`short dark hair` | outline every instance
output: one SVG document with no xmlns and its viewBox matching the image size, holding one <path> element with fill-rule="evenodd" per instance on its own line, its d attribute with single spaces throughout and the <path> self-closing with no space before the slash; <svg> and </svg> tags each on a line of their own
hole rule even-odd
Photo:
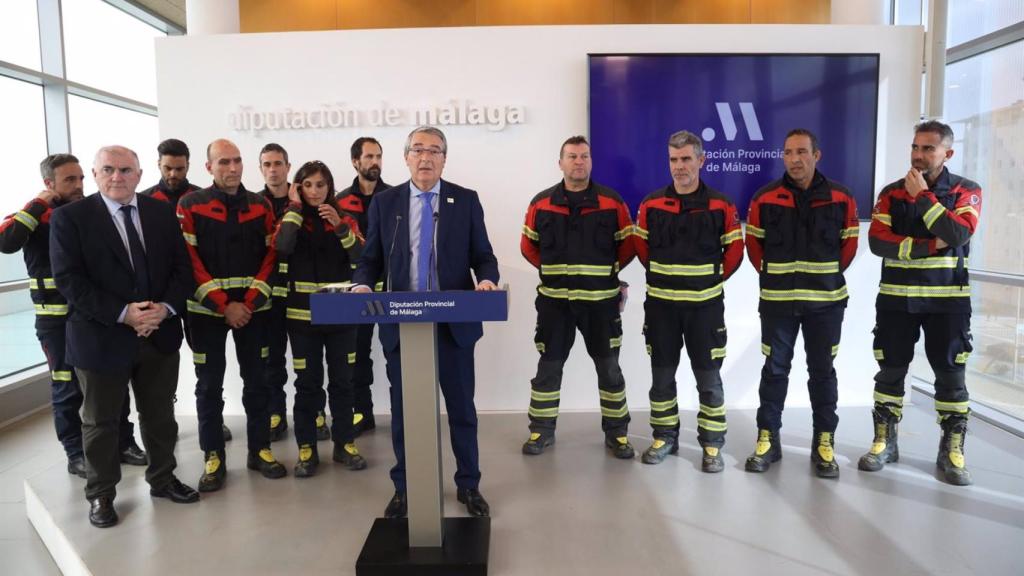
<svg viewBox="0 0 1024 576">
<path fill-rule="evenodd" d="M 293 181 L 301 187 L 303 181 L 319 173 L 323 175 L 328 187 L 328 194 L 325 201 L 332 201 L 334 197 L 334 178 L 329 168 L 322 162 L 317 160 L 304 163 L 295 174 Z"/>
<path fill-rule="evenodd" d="M 357 160 L 361 157 L 364 144 L 369 143 L 375 144 L 382 149 L 381 145 L 374 137 L 360 137 L 354 141 L 351 147 L 351 160 Z"/>
<path fill-rule="evenodd" d="M 190 158 L 190 151 L 185 142 L 177 139 L 166 139 L 157 146 L 158 158 L 165 156 L 179 157 L 184 156 L 188 162 Z"/>
<path fill-rule="evenodd" d="M 809 130 L 802 128 L 794 128 L 788 132 L 785 139 L 787 140 L 791 137 L 796 136 L 805 136 L 809 138 L 811 143 L 811 151 L 816 153 L 819 149 L 819 143 L 817 137 Z"/>
<path fill-rule="evenodd" d="M 916 125 L 914 131 L 915 135 L 919 133 L 934 133 L 940 135 L 942 144 L 948 148 L 952 146 L 954 139 L 954 134 L 952 128 L 948 125 L 936 120 L 928 120 L 920 123 Z"/>
<path fill-rule="evenodd" d="M 265 145 L 261 150 L 259 156 L 261 158 L 263 154 L 270 152 L 277 152 L 282 154 L 284 159 L 285 164 L 290 164 L 287 151 L 279 144 L 271 142 Z"/>
<path fill-rule="evenodd" d="M 586 145 L 589 147 L 590 145 L 586 137 L 581 135 L 576 135 L 569 138 L 561 145 L 560 149 L 559 158 L 563 157 L 564 149 L 567 145 Z"/>
<path fill-rule="evenodd" d="M 71 154 L 65 153 L 59 153 L 57 154 L 49 155 L 40 162 L 40 171 L 41 175 L 44 180 L 50 180 L 54 179 L 56 169 L 64 165 L 71 163 L 79 163 L 78 158 Z"/>
</svg>

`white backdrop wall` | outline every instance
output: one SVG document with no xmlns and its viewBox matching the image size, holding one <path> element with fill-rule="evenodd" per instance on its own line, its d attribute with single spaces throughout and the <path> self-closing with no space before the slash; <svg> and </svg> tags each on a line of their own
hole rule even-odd
<svg viewBox="0 0 1024 576">
<path fill-rule="evenodd" d="M 239 145 L 246 163 L 244 182 L 251 189 L 262 188 L 257 161 L 259 148 L 276 140 L 289 150 L 293 169 L 311 158 L 326 161 L 341 187 L 354 176 L 348 158 L 349 145 L 357 136 L 372 135 L 384 144 L 384 180 L 394 184 L 409 178 L 400 151 L 414 121 L 404 116 L 396 127 L 371 126 L 368 115 L 359 114 L 360 126 L 318 129 L 252 131 L 233 129 L 228 117 L 245 106 L 254 111 L 397 108 L 400 112 L 457 101 L 481 105 L 525 107 L 525 122 L 496 130 L 477 125 L 443 126 L 450 144 L 444 178 L 479 191 L 502 276 L 512 287 L 510 322 L 488 325 L 477 349 L 477 405 L 481 411 L 525 411 L 538 355 L 533 344 L 535 271 L 519 254 L 520 227 L 531 196 L 562 178 L 557 166 L 558 146 L 567 136 L 587 133 L 587 53 L 702 52 L 779 53 L 880 53 L 880 86 L 875 190 L 906 172 L 912 128 L 919 114 L 922 30 L 917 27 L 826 26 L 661 26 L 510 27 L 349 31 L 161 38 L 156 43 L 161 136 L 185 139 L 194 151 L 191 180 L 204 186 L 210 182 L 203 166 L 205 145 L 216 137 L 229 137 Z M 837 366 L 841 405 L 869 405 L 874 369 L 871 340 L 879 262 L 867 249 L 867 223 L 863 223 L 859 253 L 847 274 L 851 294 Z M 726 313 L 729 341 L 723 375 L 729 407 L 755 408 L 761 363 L 756 274 L 747 262 L 727 284 Z M 624 339 L 621 355 L 630 408 L 647 408 L 650 370 L 642 336 L 643 269 L 636 261 L 621 274 L 634 288 L 624 314 Z M 597 410 L 598 400 L 593 366 L 579 342 L 566 366 L 561 405 L 564 410 Z M 178 411 L 194 414 L 194 374 L 188 353 L 183 354 Z M 795 357 L 789 406 L 808 406 L 803 353 Z M 225 382 L 226 413 L 242 414 L 239 373 L 230 367 Z M 387 386 L 379 347 L 375 343 L 376 412 L 387 412 Z M 681 407 L 696 408 L 693 378 L 684 362 L 678 374 Z M 692 126 L 665 126 L 666 137 L 670 132 Z M 782 173 L 781 164 L 766 182 Z M 155 178 L 156 166 L 146 168 Z"/>
</svg>

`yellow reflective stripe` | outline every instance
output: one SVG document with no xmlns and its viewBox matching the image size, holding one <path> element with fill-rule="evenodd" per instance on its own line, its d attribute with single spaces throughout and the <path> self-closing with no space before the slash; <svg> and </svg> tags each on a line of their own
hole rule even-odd
<svg viewBox="0 0 1024 576">
<path fill-rule="evenodd" d="M 274 297 L 282 298 L 287 297 L 289 292 L 286 286 L 274 286 L 272 291 Z"/>
<path fill-rule="evenodd" d="M 289 265 L 288 262 L 279 262 L 278 265 L 278 272 L 283 274 L 287 274 L 289 269 Z"/>
<path fill-rule="evenodd" d="M 650 417 L 649 423 L 654 426 L 674 426 L 679 424 L 679 415 L 677 414 L 663 417 Z"/>
<path fill-rule="evenodd" d="M 883 266 L 890 268 L 913 269 L 952 269 L 958 266 L 959 257 L 953 256 L 935 256 L 909 260 L 898 260 L 887 258 L 883 258 Z M 964 259 L 964 265 L 968 265 L 968 259 Z"/>
<path fill-rule="evenodd" d="M 900 260 L 908 260 L 912 257 L 910 256 L 913 245 L 913 237 L 907 237 L 900 242 L 898 250 L 897 258 Z"/>
<path fill-rule="evenodd" d="M 768 301 L 810 301 L 825 302 L 838 301 L 846 298 L 848 294 L 846 286 L 841 287 L 843 288 L 831 291 L 811 290 L 807 289 L 785 290 L 774 290 L 762 289 L 760 292 L 761 299 Z"/>
<path fill-rule="evenodd" d="M 617 392 L 612 392 L 603 390 L 599 390 L 599 396 L 601 400 L 616 402 L 619 401 L 624 401 L 626 398 L 626 394 L 625 390 Z"/>
<path fill-rule="evenodd" d="M 198 365 L 205 364 L 207 359 L 207 355 L 205 353 L 193 352 L 193 363 Z"/>
<path fill-rule="evenodd" d="M 18 221 L 25 226 L 31 231 L 35 230 L 39 223 L 37 219 L 31 214 L 25 211 L 19 211 L 13 215 L 14 220 Z"/>
<path fill-rule="evenodd" d="M 309 282 L 293 281 L 293 285 L 296 292 L 306 294 L 311 293 L 315 293 L 331 284 L 332 283 L 319 283 Z"/>
<path fill-rule="evenodd" d="M 537 418 L 554 418 L 558 416 L 558 407 L 548 408 L 535 408 L 531 406 L 528 409 L 528 415 Z"/>
<path fill-rule="evenodd" d="M 282 222 L 286 222 L 301 226 L 303 222 L 303 219 L 300 213 L 292 211 L 287 211 L 282 218 Z"/>
<path fill-rule="evenodd" d="M 761 345 L 761 351 L 764 356 L 770 356 L 771 354 L 771 346 L 763 343 Z"/>
<path fill-rule="evenodd" d="M 840 233 L 840 239 L 846 239 L 855 237 L 859 237 L 859 227 L 850 227 L 843 229 Z"/>
<path fill-rule="evenodd" d="M 711 348 L 710 353 L 711 359 L 718 359 L 726 357 L 726 350 L 725 346 L 720 348 Z"/>
<path fill-rule="evenodd" d="M 969 412 L 969 401 L 959 402 L 946 402 L 935 400 L 935 410 L 940 411 L 961 413 L 965 414 Z"/>
<path fill-rule="evenodd" d="M 840 345 L 836 344 L 838 345 L 833 345 L 831 348 L 831 354 L 833 357 L 837 356 L 840 348 Z"/>
<path fill-rule="evenodd" d="M 72 379 L 72 371 L 51 371 L 51 378 L 53 381 L 70 382 Z"/>
<path fill-rule="evenodd" d="M 621 337 L 614 337 L 609 339 L 609 347 L 612 348 L 616 348 L 621 347 L 622 339 Z"/>
<path fill-rule="evenodd" d="M 69 306 L 66 304 L 35 304 L 34 306 L 35 314 L 43 316 L 63 316 L 68 314 L 69 310 Z"/>
<path fill-rule="evenodd" d="M 197 302 L 191 299 L 187 300 L 187 311 L 193 313 L 201 314 L 216 317 L 223 317 L 223 314 L 220 314 L 208 309 Z"/>
<path fill-rule="evenodd" d="M 884 360 L 884 350 L 880 349 L 875 349 L 873 350 L 874 358 L 877 360 Z"/>
<path fill-rule="evenodd" d="M 956 355 L 955 360 L 955 364 L 966 364 L 971 352 L 965 352 L 960 353 Z"/>
<path fill-rule="evenodd" d="M 562 264 L 550 264 L 552 265 L 541 264 L 541 274 L 546 275 L 592 276 L 607 276 L 611 275 L 613 271 L 613 267 L 609 265 Z"/>
<path fill-rule="evenodd" d="M 881 222 L 881 223 L 891 227 L 891 215 L 885 214 L 873 214 L 871 219 Z"/>
<path fill-rule="evenodd" d="M 980 216 L 977 210 L 971 206 L 963 206 L 955 210 L 955 214 L 960 215 L 968 213 L 974 214 L 975 218 L 979 218 Z"/>
<path fill-rule="evenodd" d="M 902 407 L 904 401 L 902 396 L 889 395 L 876 391 L 875 391 L 873 395 L 873 399 L 875 402 L 884 403 L 894 404 Z"/>
<path fill-rule="evenodd" d="M 298 370 L 302 370 L 306 369 L 306 360 L 303 358 L 293 358 L 293 369 Z"/>
<path fill-rule="evenodd" d="M 574 300 L 596 301 L 603 300 L 615 297 L 619 294 L 619 288 L 604 290 L 581 290 L 575 289 L 571 290 L 563 288 L 550 288 L 542 285 L 538 287 L 538 292 L 543 295 L 554 298 Z"/>
<path fill-rule="evenodd" d="M 726 416 L 726 409 L 725 404 L 717 407 L 712 407 L 707 405 L 699 404 L 699 411 L 704 414 L 708 416 Z"/>
<path fill-rule="evenodd" d="M 945 208 L 939 203 L 935 203 L 922 217 L 925 226 L 930 229 L 936 220 L 945 212 Z"/>
<path fill-rule="evenodd" d="M 265 235 L 265 245 L 267 246 L 271 246 L 273 238 L 273 234 L 267 234 L 269 235 Z"/>
<path fill-rule="evenodd" d="M 789 262 L 766 262 L 766 273 L 771 274 L 784 274 L 795 273 L 818 274 L 825 274 L 838 273 L 840 270 L 840 265 L 838 261 L 821 262 L 805 261 L 793 261 Z"/>
<path fill-rule="evenodd" d="M 742 240 L 742 229 L 737 229 L 720 236 L 720 240 L 722 245 L 727 245 L 737 240 Z"/>
<path fill-rule="evenodd" d="M 629 237 L 633 232 L 634 226 L 631 224 L 616 232 L 614 235 L 615 240 L 622 240 Z"/>
<path fill-rule="evenodd" d="M 550 401 L 555 401 L 560 399 L 560 391 L 554 391 L 546 392 L 534 390 L 531 389 L 531 399 L 539 402 Z"/>
<path fill-rule="evenodd" d="M 652 354 L 652 346 L 648 344 L 648 345 L 645 346 L 646 352 L 649 356 Z"/>
<path fill-rule="evenodd" d="M 622 418 L 628 416 L 628 407 L 624 405 L 621 407 L 616 409 L 612 409 L 601 406 L 601 412 L 603 417 L 614 418 Z"/>
<path fill-rule="evenodd" d="M 727 423 L 701 418 L 697 418 L 697 423 L 699 428 L 703 428 L 706 430 L 714 432 L 725 432 L 727 429 Z"/>
<path fill-rule="evenodd" d="M 545 343 L 541 342 L 535 342 L 536 349 L 541 353 L 544 353 L 546 348 Z"/>
<path fill-rule="evenodd" d="M 272 289 L 270 285 L 263 281 L 258 279 L 254 279 L 249 287 L 256 289 L 264 295 L 268 297 L 272 296 Z"/>
<path fill-rule="evenodd" d="M 648 284 L 647 289 L 648 295 L 654 297 L 666 300 L 679 301 L 705 301 L 717 297 L 723 293 L 723 283 L 720 283 L 707 289 L 698 291 L 692 290 L 673 290 L 654 287 Z"/>
<path fill-rule="evenodd" d="M 270 352 L 270 351 L 269 347 L 261 347 L 260 350 L 260 358 L 263 359 L 269 358 Z"/>
<path fill-rule="evenodd" d="M 300 309 L 288 307 L 286 310 L 286 318 L 288 319 L 304 321 L 311 321 L 311 312 L 307 310 Z"/>
<path fill-rule="evenodd" d="M 524 224 L 522 228 L 522 233 L 530 239 L 534 241 L 539 241 L 539 234 L 531 228 Z"/>
<path fill-rule="evenodd" d="M 904 297 L 970 297 L 970 286 L 912 286 L 888 284 L 882 283 L 880 287 L 879 293 L 885 295 Z"/>
<path fill-rule="evenodd" d="M 650 271 L 658 274 L 674 276 L 699 276 L 710 275 L 714 273 L 714 264 L 689 265 L 675 264 L 665 264 L 651 260 L 649 264 Z"/>
<path fill-rule="evenodd" d="M 378 292 L 382 291 L 384 287 L 384 283 L 382 282 L 377 282 L 374 286 L 374 291 Z"/>
<path fill-rule="evenodd" d="M 649 231 L 643 228 L 638 225 L 634 225 L 634 234 L 643 239 L 646 240 L 649 238 Z"/>
<path fill-rule="evenodd" d="M 350 352 L 347 357 L 348 364 L 355 364 L 357 360 L 357 353 L 355 352 Z"/>
<path fill-rule="evenodd" d="M 211 292 L 219 287 L 217 280 L 210 280 L 200 285 L 196 290 L 195 294 L 195 298 L 197 301 L 201 301 Z"/>
<path fill-rule="evenodd" d="M 53 278 L 44 278 L 42 289 L 56 289 L 56 285 Z M 29 280 L 29 289 L 40 289 L 40 287 L 37 279 L 33 278 Z"/>
<path fill-rule="evenodd" d="M 672 398 L 671 400 L 663 401 L 651 401 L 650 405 L 652 411 L 666 411 L 672 408 L 677 406 L 677 398 Z"/>
<path fill-rule="evenodd" d="M 183 232 L 183 236 L 186 242 L 190 245 L 194 246 L 198 246 L 197 236 L 194 234 Z"/>
<path fill-rule="evenodd" d="M 356 242 L 357 238 L 353 231 L 350 229 L 349 233 L 345 237 L 340 240 L 341 244 L 344 249 L 348 249 L 352 247 Z"/>
<path fill-rule="evenodd" d="M 757 238 L 765 239 L 765 233 L 764 229 L 750 224 L 748 223 L 746 227 L 746 233 Z"/>
</svg>

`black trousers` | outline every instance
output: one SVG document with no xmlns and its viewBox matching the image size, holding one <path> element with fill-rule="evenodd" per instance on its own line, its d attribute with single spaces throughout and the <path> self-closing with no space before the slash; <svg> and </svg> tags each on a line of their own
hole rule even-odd
<svg viewBox="0 0 1024 576">
<path fill-rule="evenodd" d="M 607 436 L 626 436 L 630 418 L 626 402 L 625 382 L 618 360 L 622 334 L 621 319 L 617 298 L 596 302 L 567 300 L 538 295 L 535 302 L 537 313 L 535 344 L 541 355 L 536 376 L 531 381 L 531 399 L 528 413 L 531 432 L 550 433 L 555 430 L 560 400 L 560 391 L 564 364 L 574 343 L 577 329 L 582 334 L 587 351 L 595 364 L 602 416 L 601 427 Z"/>
<path fill-rule="evenodd" d="M 178 381 L 179 355 L 177 351 L 167 354 L 160 351 L 146 339 L 141 339 L 136 355 L 130 367 L 109 371 L 76 370 L 83 394 L 82 421 L 84 452 L 87 471 L 85 494 L 88 500 L 103 496 L 114 498 L 117 485 L 121 477 L 118 438 L 125 394 L 130 382 L 136 397 L 142 440 L 150 460 L 144 476 L 152 488 L 161 488 L 171 481 L 176 464 L 174 453 L 178 431 L 174 413 L 173 400 Z"/>
<path fill-rule="evenodd" d="M 353 368 L 354 412 L 363 414 L 365 418 L 373 415 L 373 404 L 371 387 L 373 383 L 373 362 L 371 357 L 373 336 L 375 324 L 363 324 L 357 326 L 356 343 L 356 361 Z"/>
<path fill-rule="evenodd" d="M 814 430 L 820 432 L 835 432 L 838 424 L 838 417 L 836 413 L 838 380 L 833 365 L 834 358 L 838 353 L 845 307 L 837 306 L 805 315 L 791 316 L 761 314 L 762 338 L 762 351 L 766 357 L 759 388 L 760 404 L 756 418 L 759 429 L 778 431 L 782 426 L 781 418 L 788 389 L 789 375 L 797 335 L 802 329 L 809 376 L 808 389 L 812 409 Z"/>
<path fill-rule="evenodd" d="M 268 322 L 267 335 L 268 356 L 266 361 L 265 378 L 270 393 L 269 408 L 269 413 L 284 417 L 286 413 L 286 396 L 284 388 L 288 380 L 288 374 L 286 366 L 286 355 L 288 339 L 285 298 L 274 298 L 271 309 L 260 314 L 266 314 Z"/>
<path fill-rule="evenodd" d="M 328 401 L 332 415 L 331 433 L 333 441 L 345 444 L 353 441 L 354 433 L 351 415 L 353 402 L 352 377 L 352 368 L 356 360 L 355 344 L 356 336 L 356 327 L 322 326 L 311 326 L 308 322 L 290 321 L 289 326 L 289 338 L 292 345 L 293 367 L 296 373 L 293 421 L 296 441 L 299 445 L 308 444 L 316 445 L 316 416 Z M 324 390 L 324 362 L 325 356 L 327 367 L 327 391 Z"/>
<path fill-rule="evenodd" d="M 875 406 L 900 417 L 905 389 L 905 378 L 914 355 L 915 347 L 923 330 L 925 338 L 925 353 L 935 375 L 935 407 L 940 419 L 951 417 L 967 417 L 969 410 L 969 396 L 965 382 L 966 362 L 972 350 L 970 327 L 970 314 L 923 314 L 878 309 L 874 331 L 874 353 L 880 369 L 875 378 Z"/>
<path fill-rule="evenodd" d="M 189 320 L 192 337 L 193 358 L 197 377 L 196 392 L 200 447 L 205 452 L 223 450 L 225 443 L 223 435 L 223 380 L 226 367 L 225 346 L 227 335 L 231 331 L 234 340 L 237 360 L 243 382 L 242 401 L 247 417 L 247 445 L 250 453 L 269 447 L 269 393 L 264 376 L 267 355 L 266 334 L 267 319 L 264 312 L 253 313 L 250 323 L 239 329 L 231 329 L 222 318 L 191 313 Z"/>
<path fill-rule="evenodd" d="M 726 424 L 723 385 L 719 372 L 726 353 L 727 334 L 724 322 L 724 305 L 721 299 L 701 306 L 685 305 L 648 296 L 645 302 L 645 320 L 644 333 L 652 367 L 652 384 L 649 396 L 651 405 L 650 421 L 655 439 L 677 439 L 680 426 L 678 411 L 677 386 L 675 377 L 681 355 L 681 350 L 685 345 L 696 382 L 699 399 L 699 412 L 697 418 L 698 442 L 703 446 L 721 447 L 724 443 Z"/>
<path fill-rule="evenodd" d="M 59 325 L 42 327 L 37 325 L 37 336 L 47 360 L 51 378 L 51 397 L 56 433 L 69 459 L 81 457 L 83 453 L 81 409 L 83 396 L 76 372 L 65 360 L 65 346 L 66 340 L 65 325 L 62 321 Z M 129 390 L 125 387 L 123 405 L 119 423 L 119 447 L 122 451 L 131 444 L 134 434 L 134 426 L 129 418 L 131 408 Z"/>
</svg>

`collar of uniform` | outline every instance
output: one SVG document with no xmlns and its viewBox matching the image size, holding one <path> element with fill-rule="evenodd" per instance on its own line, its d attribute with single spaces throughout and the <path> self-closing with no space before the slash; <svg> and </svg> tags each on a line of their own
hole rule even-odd
<svg viewBox="0 0 1024 576">
<path fill-rule="evenodd" d="M 595 207 L 599 205 L 595 184 L 593 180 L 590 180 L 586 189 L 582 191 L 583 197 L 579 205 L 581 207 Z M 565 183 L 563 179 L 556 187 L 551 198 L 552 203 L 558 205 L 568 206 L 568 201 L 567 194 L 569 193 L 565 188 Z"/>
<path fill-rule="evenodd" d="M 158 189 L 166 193 L 171 193 L 176 194 L 180 192 L 182 193 L 189 189 L 191 183 L 186 179 L 183 181 L 181 186 L 176 190 L 170 187 L 162 177 L 158 183 Z"/>
<path fill-rule="evenodd" d="M 803 197 L 809 199 L 827 199 L 831 197 L 831 191 L 827 184 L 827 180 L 816 168 L 810 187 L 806 190 L 801 189 L 790 177 L 788 173 L 784 174 L 783 179 L 784 186 L 792 192 L 798 198 Z"/>
<path fill-rule="evenodd" d="M 929 186 L 929 190 L 936 196 L 943 196 L 949 193 L 952 188 L 950 174 L 947 167 L 943 166 L 942 171 L 934 184 Z"/>
<path fill-rule="evenodd" d="M 700 178 L 697 190 L 689 194 L 679 194 L 675 189 L 674 184 L 669 184 L 665 190 L 665 197 L 680 201 L 681 205 L 690 206 L 704 204 L 708 204 L 708 193 L 706 185 Z"/>
<path fill-rule="evenodd" d="M 240 183 L 238 189 L 234 195 L 230 195 L 220 188 L 215 184 L 210 185 L 214 195 L 214 196 L 227 206 L 231 203 L 236 202 L 239 204 L 241 211 L 245 212 L 249 210 L 248 192 L 244 187 L 244 185 Z"/>
</svg>

